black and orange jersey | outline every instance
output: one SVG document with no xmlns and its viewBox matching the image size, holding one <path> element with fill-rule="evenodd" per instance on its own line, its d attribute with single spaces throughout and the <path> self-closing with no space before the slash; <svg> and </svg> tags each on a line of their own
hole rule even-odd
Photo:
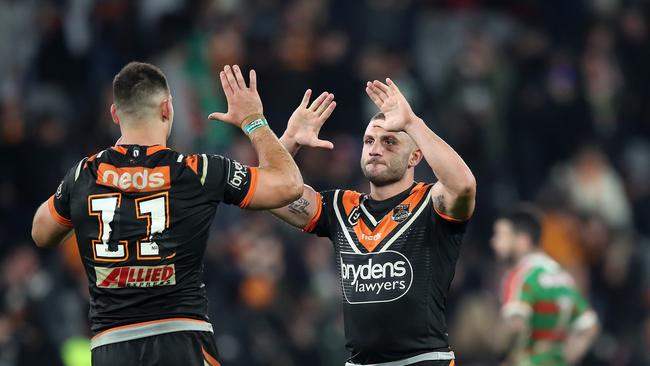
<svg viewBox="0 0 650 366">
<path fill-rule="evenodd" d="M 218 204 L 222 202 L 246 207 L 250 201 L 256 186 L 256 169 L 218 155 L 196 154 L 186 156 L 162 146 L 119 145 L 105 150 L 82 160 L 70 169 L 49 202 L 50 213 L 59 223 L 74 228 L 79 250 L 88 277 L 90 296 L 90 323 L 94 334 L 120 326 L 165 319 L 207 320 L 207 301 L 202 276 L 202 262 L 209 231 Z"/>
<path fill-rule="evenodd" d="M 314 218 L 306 227 L 305 231 L 330 238 L 333 242 L 342 289 L 346 344 L 351 356 L 351 362 L 363 364 L 402 360 L 429 352 L 449 352 L 445 315 L 446 299 L 453 276 L 466 223 L 435 212 L 431 197 L 431 184 L 418 183 L 399 195 L 383 201 L 373 201 L 365 194 L 344 190 L 323 191 L 318 196 L 321 202 Z"/>
</svg>

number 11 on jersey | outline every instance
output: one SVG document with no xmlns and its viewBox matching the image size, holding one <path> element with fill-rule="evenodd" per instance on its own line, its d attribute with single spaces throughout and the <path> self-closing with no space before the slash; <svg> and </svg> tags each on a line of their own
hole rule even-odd
<svg viewBox="0 0 650 366">
<path fill-rule="evenodd" d="M 89 195 L 88 200 L 88 212 L 90 216 L 97 216 L 99 226 L 98 239 L 92 240 L 94 260 L 108 262 L 119 262 L 127 260 L 129 256 L 128 240 L 119 240 L 116 250 L 109 250 L 109 242 L 113 229 L 112 225 L 115 218 L 115 213 L 121 205 L 122 193 L 109 193 L 105 194 Z M 169 227 L 169 202 L 168 191 L 140 198 L 135 200 L 136 218 L 147 220 L 146 236 L 136 241 L 136 256 L 138 260 L 161 260 L 159 246 L 152 238 L 155 234 L 160 234 Z"/>
</svg>

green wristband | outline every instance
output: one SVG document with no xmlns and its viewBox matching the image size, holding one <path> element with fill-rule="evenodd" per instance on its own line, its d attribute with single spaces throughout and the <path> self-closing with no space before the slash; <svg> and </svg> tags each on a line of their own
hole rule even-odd
<svg viewBox="0 0 650 366">
<path fill-rule="evenodd" d="M 268 126 L 267 120 L 264 118 L 259 118 L 252 121 L 242 128 L 247 135 L 249 135 L 253 132 L 259 128 L 266 126 Z"/>
</svg>

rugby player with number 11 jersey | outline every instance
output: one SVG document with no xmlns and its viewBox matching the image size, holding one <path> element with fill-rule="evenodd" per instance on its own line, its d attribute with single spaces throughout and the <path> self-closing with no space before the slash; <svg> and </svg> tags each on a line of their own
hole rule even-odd
<svg viewBox="0 0 650 366">
<path fill-rule="evenodd" d="M 125 66 L 116 76 L 113 83 L 114 103 L 110 108 L 114 122 L 119 125 L 122 135 L 117 145 L 83 159 L 71 168 L 53 196 L 39 207 L 34 218 L 32 237 L 39 247 L 57 246 L 67 235 L 75 234 L 89 283 L 92 362 L 94 366 L 170 366 L 183 365 L 192 366 L 219 365 L 217 351 L 207 313 L 207 300 L 202 277 L 202 262 L 209 230 L 219 202 L 251 209 L 266 209 L 280 207 L 296 200 L 303 191 L 302 178 L 291 157 L 268 126 L 263 116 L 262 104 L 256 88 L 256 72 L 250 71 L 250 87 L 246 85 L 238 66 L 226 66 L 219 75 L 228 105 L 228 113 L 213 113 L 208 117 L 241 127 L 250 139 L 258 154 L 259 167 L 249 167 L 219 155 L 199 154 L 183 155 L 165 146 L 173 123 L 172 99 L 166 77 L 158 68 L 150 64 L 133 62 Z"/>
<path fill-rule="evenodd" d="M 453 277 L 466 224 L 474 210 L 476 184 L 473 174 L 458 154 L 418 118 L 398 88 L 389 78 L 385 83 L 377 81 L 367 83 L 366 92 L 380 110 L 369 123 L 364 134 L 361 168 L 370 185 L 369 194 L 342 189 L 317 192 L 307 185 L 300 200 L 271 212 L 291 225 L 310 233 L 329 238 L 333 242 L 342 290 L 346 347 L 351 354 L 346 365 L 418 366 L 449 366 L 454 364 L 455 357 L 449 346 L 445 316 L 447 295 Z M 333 143 L 318 139 L 320 129 L 335 107 L 333 94 L 323 93 L 309 106 L 310 90 L 290 119 L 286 130 L 280 140 L 291 154 L 295 154 L 301 146 L 333 148 Z M 439 181 L 434 184 L 414 182 L 414 169 L 424 157 Z"/>
</svg>

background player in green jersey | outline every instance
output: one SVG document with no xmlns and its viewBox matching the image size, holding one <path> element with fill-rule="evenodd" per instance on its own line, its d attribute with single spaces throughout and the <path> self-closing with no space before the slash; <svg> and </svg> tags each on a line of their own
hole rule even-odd
<svg viewBox="0 0 650 366">
<path fill-rule="evenodd" d="M 501 217 L 494 223 L 494 235 L 491 242 L 498 258 L 509 263 L 510 269 L 503 281 L 502 302 L 502 314 L 504 318 L 509 347 L 504 365 L 521 366 L 529 365 L 550 366 L 558 366 L 575 364 L 584 356 L 598 332 L 598 323 L 596 315 L 578 289 L 571 275 L 555 261 L 540 250 L 538 246 L 541 233 L 541 214 L 533 205 L 523 205 L 507 215 Z"/>
</svg>

